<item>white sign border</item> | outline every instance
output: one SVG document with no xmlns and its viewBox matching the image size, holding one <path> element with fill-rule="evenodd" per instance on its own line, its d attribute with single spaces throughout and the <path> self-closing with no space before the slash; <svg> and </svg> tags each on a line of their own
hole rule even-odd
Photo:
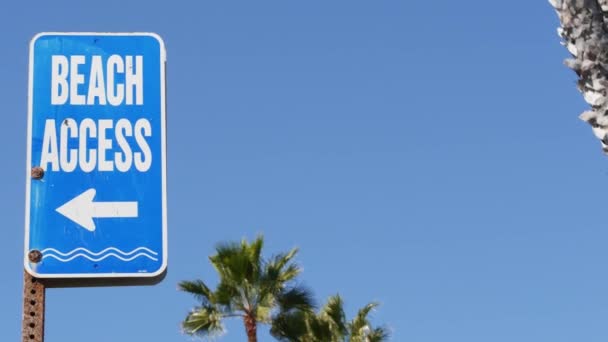
<svg viewBox="0 0 608 342">
<path fill-rule="evenodd" d="M 128 33 L 110 32 L 42 32 L 35 35 L 30 41 L 29 48 L 28 93 L 28 113 L 26 167 L 25 225 L 24 258 L 24 268 L 31 275 L 38 278 L 47 279 L 108 278 L 154 278 L 160 276 L 167 270 L 168 262 L 167 206 L 167 202 L 166 135 L 166 51 L 164 41 L 158 34 L 151 32 L 132 32 Z M 40 274 L 34 271 L 28 258 L 30 237 L 31 172 L 32 164 L 31 158 L 33 115 L 33 79 L 34 45 L 38 39 L 45 36 L 129 36 L 152 37 L 158 41 L 160 48 L 160 89 L 161 97 L 160 101 L 161 111 L 161 154 L 162 218 L 162 237 L 163 259 L 160 269 L 153 273 L 108 273 L 60 274 Z"/>
</svg>

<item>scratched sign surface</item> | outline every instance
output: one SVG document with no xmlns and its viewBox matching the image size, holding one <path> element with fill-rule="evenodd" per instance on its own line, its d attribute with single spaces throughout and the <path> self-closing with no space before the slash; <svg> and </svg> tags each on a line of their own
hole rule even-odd
<svg viewBox="0 0 608 342">
<path fill-rule="evenodd" d="M 33 38 L 30 47 L 29 78 L 28 143 L 26 195 L 25 266 L 29 273 L 42 278 L 153 277 L 162 273 L 167 265 L 166 198 L 165 51 L 163 42 L 157 35 L 148 33 L 112 34 L 108 33 L 42 33 Z"/>
</svg>

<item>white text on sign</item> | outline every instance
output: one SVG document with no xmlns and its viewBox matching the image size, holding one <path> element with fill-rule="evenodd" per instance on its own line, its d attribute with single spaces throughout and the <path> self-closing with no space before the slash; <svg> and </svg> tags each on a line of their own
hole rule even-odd
<svg viewBox="0 0 608 342">
<path fill-rule="evenodd" d="M 51 60 L 51 104 L 56 105 L 92 105 L 96 104 L 103 105 L 109 104 L 115 106 L 123 104 L 130 105 L 143 105 L 143 56 L 128 56 L 111 55 L 104 63 L 101 55 L 91 55 L 91 60 L 87 61 L 85 56 L 79 55 L 66 56 L 62 55 L 52 55 Z M 79 92 L 79 86 L 85 84 L 85 75 L 88 75 L 88 89 L 85 95 Z M 117 82 L 116 75 L 124 74 L 124 83 Z M 89 71 L 84 73 L 81 71 Z"/>
<path fill-rule="evenodd" d="M 94 119 L 95 114 L 89 114 L 87 118 L 78 121 L 70 117 L 63 119 L 46 119 L 39 165 L 45 170 L 68 172 L 72 172 L 78 169 L 83 172 L 108 171 L 128 172 L 133 168 L 140 172 L 147 172 L 152 164 L 152 153 L 146 138 L 152 137 L 152 126 L 149 120 L 143 118 L 135 120 L 125 118 L 105 119 Z M 144 75 L 143 56 L 129 56 L 111 55 L 107 57 L 99 55 L 86 56 L 82 55 L 51 55 L 51 104 L 59 106 L 64 105 L 116 106 L 127 105 L 143 105 L 144 97 L 143 79 Z"/>
<path fill-rule="evenodd" d="M 146 172 L 151 167 L 152 159 L 151 150 L 145 138 L 152 136 L 151 123 L 146 119 L 138 119 L 134 125 L 127 119 L 120 119 L 116 121 L 109 119 L 103 119 L 95 121 L 89 118 L 84 119 L 79 124 L 73 119 L 69 118 L 59 122 L 53 119 L 46 119 L 42 146 L 40 166 L 45 170 L 73 172 L 78 166 L 82 172 L 103 171 L 114 171 L 127 172 L 134 166 L 139 172 Z M 134 151 L 129 142 L 133 137 L 139 151 Z M 113 141 L 117 143 L 120 150 L 112 153 Z M 86 145 L 92 140 L 96 140 L 97 144 L 91 148 Z M 67 148 L 77 144 L 77 148 Z M 70 144 L 70 140 L 77 140 Z"/>
</svg>

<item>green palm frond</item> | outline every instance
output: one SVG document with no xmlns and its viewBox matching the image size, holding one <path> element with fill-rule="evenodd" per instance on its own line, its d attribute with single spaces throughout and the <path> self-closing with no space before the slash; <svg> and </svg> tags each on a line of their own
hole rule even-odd
<svg viewBox="0 0 608 342">
<path fill-rule="evenodd" d="M 281 311 L 286 312 L 291 310 L 310 311 L 314 310 L 314 297 L 311 290 L 303 286 L 295 286 L 282 291 L 277 297 L 277 303 Z"/>
<path fill-rule="evenodd" d="M 344 310 L 344 303 L 340 295 L 336 294 L 336 295 L 330 297 L 325 306 L 321 310 L 320 316 L 324 319 L 330 323 L 333 328 L 339 335 L 344 336 L 346 335 L 348 330 L 347 326 L 346 317 Z"/>
<path fill-rule="evenodd" d="M 258 322 L 267 324 L 272 322 L 271 321 L 271 315 L 273 308 L 272 306 L 261 305 L 257 305 L 256 310 L 256 317 Z"/>
<path fill-rule="evenodd" d="M 294 279 L 301 273 L 302 269 L 297 265 L 292 263 L 282 268 L 282 271 L 279 278 L 282 283 L 290 281 Z"/>
<path fill-rule="evenodd" d="M 350 332 L 352 336 L 361 336 L 362 332 L 364 328 L 369 327 L 370 323 L 368 317 L 369 313 L 380 304 L 372 302 L 360 309 L 354 319 L 350 322 L 349 327 Z"/>
<path fill-rule="evenodd" d="M 247 251 L 248 256 L 251 261 L 259 266 L 261 265 L 261 253 L 264 243 L 263 237 L 260 234 L 251 244 L 247 244 L 247 241 L 245 240 L 242 241 L 241 245 L 244 251 Z"/>
<path fill-rule="evenodd" d="M 313 316 L 308 318 L 307 325 L 309 330 L 307 336 L 307 341 L 316 342 L 340 342 L 344 341 L 344 336 L 340 332 L 335 330 L 331 322 L 319 316 Z"/>
<path fill-rule="evenodd" d="M 273 318 L 272 325 L 270 331 L 271 335 L 280 341 L 288 342 L 295 341 L 301 342 L 306 341 L 304 338 L 309 330 L 307 323 L 307 313 L 300 311 L 294 311 L 290 312 L 281 312 Z"/>
<path fill-rule="evenodd" d="M 218 272 L 221 280 L 234 282 L 239 284 L 246 282 L 252 284 L 257 282 L 259 278 L 262 263 L 261 254 L 261 249 L 263 246 L 263 238 L 259 237 L 250 244 L 244 240 L 240 243 L 225 243 L 219 244 L 216 248 L 216 254 L 210 257 L 210 261 Z"/>
<path fill-rule="evenodd" d="M 244 306 L 238 304 L 242 302 L 236 300 L 239 296 L 238 288 L 233 285 L 235 284 L 228 284 L 225 282 L 221 282 L 216 288 L 214 292 L 214 299 L 216 304 L 222 306 L 225 311 L 239 310 L 243 310 Z"/>
<path fill-rule="evenodd" d="M 212 336 L 222 333 L 224 330 L 222 323 L 223 316 L 217 309 L 212 306 L 204 306 L 202 307 L 198 307 L 188 314 L 186 318 L 182 323 L 182 327 L 185 332 L 191 335 Z"/>
<path fill-rule="evenodd" d="M 300 250 L 298 248 L 294 248 L 287 253 L 281 253 L 276 255 L 271 258 L 270 259 L 269 263 L 273 265 L 275 267 L 280 270 L 284 268 L 297 254 Z"/>
<path fill-rule="evenodd" d="M 277 285 L 269 290 L 274 293 L 282 288 L 283 284 L 295 279 L 301 273 L 301 269 L 296 263 L 290 263 L 297 253 L 298 249 L 294 249 L 287 253 L 275 255 L 265 264 L 261 279 L 259 280 L 264 284 Z"/>
<path fill-rule="evenodd" d="M 213 293 L 206 285 L 202 280 L 196 280 L 194 281 L 183 281 L 178 284 L 178 289 L 182 291 L 186 292 L 194 296 L 197 300 L 201 301 L 202 306 L 208 305 L 213 302 Z"/>
<path fill-rule="evenodd" d="M 365 342 L 383 342 L 387 341 L 390 337 L 390 333 L 386 327 L 378 327 L 374 329 L 373 329 L 367 334 Z"/>
<path fill-rule="evenodd" d="M 210 258 L 210 260 L 220 276 L 220 281 L 229 281 L 237 283 L 241 283 L 245 281 L 248 275 L 252 272 L 251 268 L 252 268 L 247 256 L 242 254 L 239 249 L 226 248 L 227 246 L 218 247 L 218 253 Z M 233 246 L 238 248 L 238 245 Z"/>
</svg>

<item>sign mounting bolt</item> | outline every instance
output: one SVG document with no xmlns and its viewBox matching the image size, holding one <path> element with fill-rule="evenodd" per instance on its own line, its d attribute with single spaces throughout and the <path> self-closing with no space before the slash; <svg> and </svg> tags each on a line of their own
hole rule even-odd
<svg viewBox="0 0 608 342">
<path fill-rule="evenodd" d="M 39 180 L 43 178 L 44 174 L 44 169 L 43 169 L 40 167 L 36 166 L 31 169 L 31 175 L 32 179 Z"/>
<path fill-rule="evenodd" d="M 43 256 L 42 257 L 42 253 L 38 250 L 31 250 L 28 254 L 28 258 L 30 262 L 35 263 L 37 263 L 41 261 Z"/>
</svg>

